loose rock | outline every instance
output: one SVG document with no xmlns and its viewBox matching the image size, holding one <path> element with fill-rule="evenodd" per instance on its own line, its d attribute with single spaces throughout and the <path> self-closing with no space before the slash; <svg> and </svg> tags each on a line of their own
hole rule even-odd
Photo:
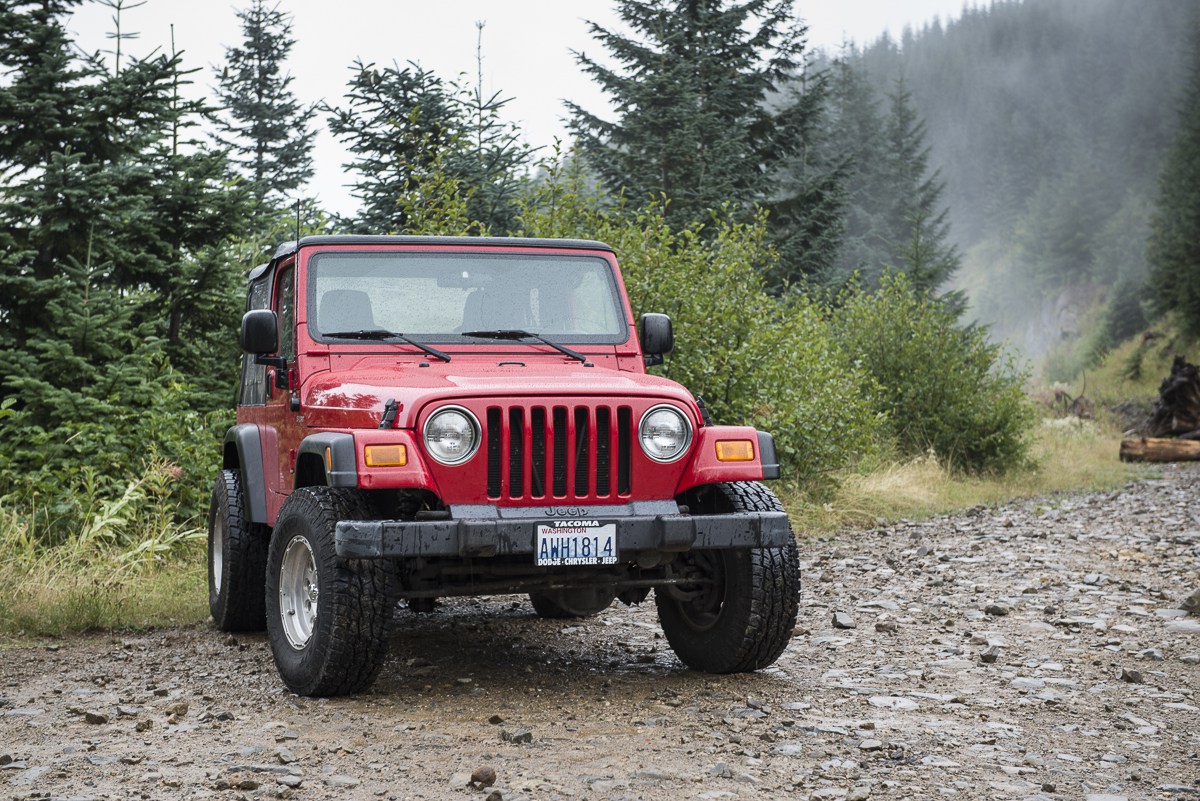
<svg viewBox="0 0 1200 801">
<path fill-rule="evenodd" d="M 527 744 L 533 742 L 533 737 L 532 730 L 528 729 L 521 729 L 513 731 L 505 730 L 501 732 L 501 739 L 507 742 L 511 742 L 517 744 Z"/>
<path fill-rule="evenodd" d="M 482 789 L 493 786 L 498 778 L 495 769 L 489 766 L 486 766 L 475 769 L 470 776 L 469 783 L 474 789 Z"/>
<path fill-rule="evenodd" d="M 1144 682 L 1144 678 L 1141 672 L 1135 669 L 1122 668 L 1119 676 L 1120 680 L 1131 683 L 1140 684 Z"/>
</svg>

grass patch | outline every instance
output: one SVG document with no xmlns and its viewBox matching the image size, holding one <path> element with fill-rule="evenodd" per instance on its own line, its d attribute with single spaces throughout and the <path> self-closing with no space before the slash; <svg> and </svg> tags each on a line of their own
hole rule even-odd
<svg viewBox="0 0 1200 801">
<path fill-rule="evenodd" d="M 10 562 L 0 566 L 0 635 L 13 638 L 56 636 L 83 631 L 134 630 L 163 625 L 181 625 L 202 622 L 208 617 L 207 572 L 205 557 L 202 547 L 191 547 L 167 560 L 127 570 L 110 560 L 97 557 L 94 561 L 68 563 L 54 560 L 24 567 Z"/>
<path fill-rule="evenodd" d="M 800 532 L 826 532 L 842 528 L 876 524 L 877 520 L 920 519 L 982 505 L 995 505 L 1016 498 L 1044 495 L 1057 492 L 1112 489 L 1146 473 L 1148 469 L 1120 463 L 1118 456 L 1120 436 L 1101 424 L 1070 418 L 1043 420 L 1036 431 L 1032 465 L 997 476 L 966 476 L 952 473 L 932 458 L 919 458 L 908 462 L 888 464 L 865 473 L 850 473 L 839 478 L 839 488 L 826 503 L 803 503 L 791 492 L 786 500 L 795 529 Z"/>
<path fill-rule="evenodd" d="M 182 476 L 178 468 L 162 459 L 151 459 L 139 476 L 130 477 L 118 491 L 101 492 L 94 470 L 83 469 L 72 479 L 78 505 L 61 509 L 44 505 L 36 491 L 23 498 L 0 498 L 0 551 L 6 555 L 0 563 L 0 637 L 58 636 L 69 632 L 140 629 L 151 626 L 194 623 L 207 618 L 206 531 L 201 520 L 177 521 L 172 486 Z M 46 535 L 53 530 L 69 531 L 71 536 L 57 542 Z"/>
<path fill-rule="evenodd" d="M 1100 364 L 1086 373 L 1087 394 L 1100 406 L 1113 406 L 1131 400 L 1149 407 L 1157 398 L 1160 385 L 1170 374 L 1172 363 L 1176 355 L 1184 355 L 1192 364 L 1200 360 L 1200 349 L 1197 342 L 1181 333 L 1179 325 L 1168 318 L 1155 323 L 1149 338 L 1139 335 L 1122 343 L 1108 353 Z M 1078 379 L 1081 388 L 1084 379 Z"/>
</svg>

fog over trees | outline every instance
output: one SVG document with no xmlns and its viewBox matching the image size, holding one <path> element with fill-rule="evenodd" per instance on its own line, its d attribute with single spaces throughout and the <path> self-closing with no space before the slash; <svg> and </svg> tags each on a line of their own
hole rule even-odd
<svg viewBox="0 0 1200 801">
<path fill-rule="evenodd" d="M 963 253 L 963 266 L 952 282 L 969 293 L 973 315 L 1036 358 L 1084 336 L 1073 355 L 1061 355 L 1060 374 L 1068 376 L 1109 344 L 1143 326 L 1142 293 L 1146 278 L 1146 243 L 1164 158 L 1177 129 L 1189 62 L 1189 33 L 1197 28 L 1197 5 L 1173 0 L 1002 0 L 966 10 L 959 19 L 905 32 L 899 41 L 886 37 L 839 56 L 863 69 L 880 96 L 902 78 L 926 127 L 931 163 L 942 171 L 952 239 Z"/>
</svg>

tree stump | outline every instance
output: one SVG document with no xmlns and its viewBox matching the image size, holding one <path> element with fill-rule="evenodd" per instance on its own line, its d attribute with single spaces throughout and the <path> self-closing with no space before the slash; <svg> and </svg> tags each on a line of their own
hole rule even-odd
<svg viewBox="0 0 1200 801">
<path fill-rule="evenodd" d="M 1163 437 L 1176 436 L 1200 429 L 1200 368 L 1187 362 L 1183 355 L 1175 356 L 1170 375 L 1161 384 L 1158 398 L 1147 422 L 1144 434 L 1149 437 Z"/>
</svg>

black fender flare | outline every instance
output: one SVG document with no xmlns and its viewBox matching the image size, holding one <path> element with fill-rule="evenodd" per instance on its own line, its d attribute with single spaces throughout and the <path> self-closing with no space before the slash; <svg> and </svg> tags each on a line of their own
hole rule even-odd
<svg viewBox="0 0 1200 801">
<path fill-rule="evenodd" d="M 772 480 L 779 479 L 781 474 L 780 466 L 772 435 L 764 431 L 757 431 L 760 460 L 762 464 L 763 480 Z"/>
<path fill-rule="evenodd" d="M 245 506 L 251 523 L 267 524 L 266 483 L 264 473 L 261 443 L 257 424 L 239 424 L 228 429 L 224 438 L 224 450 L 223 467 L 227 469 L 237 468 L 240 472 Z"/>
<path fill-rule="evenodd" d="M 316 456 L 324 470 L 326 487 L 358 488 L 358 476 L 354 435 L 346 433 L 323 432 L 310 435 L 300 443 L 297 454 L 297 464 L 307 456 Z M 296 475 L 298 480 L 301 472 L 297 470 Z"/>
</svg>

